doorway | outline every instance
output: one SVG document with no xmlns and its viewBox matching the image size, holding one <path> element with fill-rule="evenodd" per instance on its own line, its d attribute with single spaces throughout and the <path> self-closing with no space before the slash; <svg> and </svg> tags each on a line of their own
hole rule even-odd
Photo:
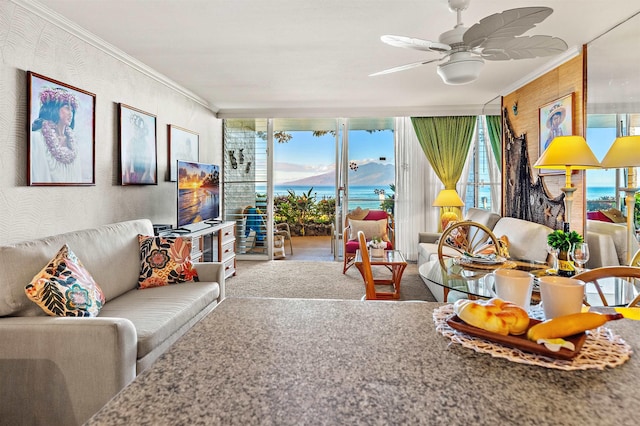
<svg viewBox="0 0 640 426">
<path fill-rule="evenodd" d="M 272 240 L 274 223 L 285 222 L 290 225 L 293 238 L 306 238 L 299 245 L 317 250 L 319 260 L 332 258 L 336 261 L 341 255 L 341 234 L 347 212 L 356 207 L 393 210 L 395 171 L 393 118 L 318 119 L 279 118 L 258 120 L 225 120 L 224 131 L 225 167 L 224 172 L 224 208 L 226 220 L 235 220 L 237 224 L 238 259 L 273 259 Z M 243 155 L 245 169 L 251 162 L 252 168 L 239 173 L 233 166 L 231 152 Z M 248 213 L 247 207 L 255 208 Z"/>
</svg>

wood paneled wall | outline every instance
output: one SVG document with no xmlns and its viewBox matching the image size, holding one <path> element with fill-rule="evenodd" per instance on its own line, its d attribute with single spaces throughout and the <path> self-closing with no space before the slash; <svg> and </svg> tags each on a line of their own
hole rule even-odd
<svg viewBox="0 0 640 426">
<path fill-rule="evenodd" d="M 516 135 L 526 134 L 528 146 L 528 151 L 535 181 L 538 174 L 537 169 L 533 169 L 533 164 L 540 157 L 539 146 L 539 107 L 569 94 L 573 93 L 573 134 L 584 136 L 585 119 L 584 106 L 586 81 L 585 66 L 585 55 L 582 53 L 542 76 L 517 90 L 503 97 L 502 102 L 502 107 L 508 109 L 508 116 Z M 572 179 L 572 183 L 577 189 L 574 195 L 574 201 L 570 218 L 571 228 L 583 234 L 585 225 L 585 199 L 584 172 L 575 170 Z M 544 186 L 552 197 L 562 194 L 560 188 L 564 186 L 565 180 L 564 173 L 556 175 L 543 175 Z M 514 115 L 512 107 L 516 102 L 518 114 Z M 504 172 L 503 174 L 503 188 L 504 186 Z"/>
</svg>

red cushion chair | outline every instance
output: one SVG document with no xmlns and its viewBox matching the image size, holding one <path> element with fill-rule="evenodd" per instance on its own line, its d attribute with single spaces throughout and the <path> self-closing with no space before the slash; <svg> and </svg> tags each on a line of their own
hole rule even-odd
<svg viewBox="0 0 640 426">
<path fill-rule="evenodd" d="M 344 253 L 343 275 L 354 263 L 356 252 L 359 248 L 359 242 L 357 236 L 358 231 L 362 230 L 366 236 L 367 242 L 376 236 L 382 236 L 387 244 L 386 250 L 392 250 L 394 246 L 394 234 L 393 219 L 392 215 L 383 210 L 362 210 L 358 208 L 347 215 L 346 226 L 343 231 Z M 377 225 L 371 224 L 364 224 L 359 221 L 378 221 L 385 220 L 385 226 L 375 229 Z M 364 211 L 367 215 L 363 215 Z"/>
</svg>

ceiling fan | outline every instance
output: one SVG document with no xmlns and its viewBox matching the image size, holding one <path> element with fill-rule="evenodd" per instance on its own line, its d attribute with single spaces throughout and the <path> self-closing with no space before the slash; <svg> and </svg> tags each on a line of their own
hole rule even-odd
<svg viewBox="0 0 640 426">
<path fill-rule="evenodd" d="M 392 68 L 369 75 L 376 76 L 405 70 L 431 63 L 447 61 L 437 66 L 437 72 L 446 84 L 455 85 L 467 84 L 476 80 L 479 76 L 485 60 L 500 61 L 514 59 L 523 59 L 554 55 L 564 52 L 568 47 L 565 41 L 559 38 L 543 35 L 524 36 L 518 37 L 544 20 L 554 11 L 549 7 L 525 7 L 508 10 L 485 17 L 469 28 L 464 27 L 461 20 L 462 12 L 469 6 L 470 0 L 448 0 L 450 10 L 457 13 L 457 25 L 452 29 L 441 34 L 437 42 L 403 36 L 385 35 L 380 38 L 383 42 L 392 46 L 431 52 L 442 53 L 441 57 L 416 62 Z"/>
</svg>

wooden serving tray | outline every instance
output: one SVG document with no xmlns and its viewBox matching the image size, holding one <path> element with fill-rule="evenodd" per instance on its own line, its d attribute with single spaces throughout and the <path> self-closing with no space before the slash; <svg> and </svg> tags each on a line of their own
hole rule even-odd
<svg viewBox="0 0 640 426">
<path fill-rule="evenodd" d="M 533 353 L 556 359 L 569 360 L 573 359 L 580 351 L 586 339 L 586 333 L 580 333 L 563 339 L 571 342 L 576 346 L 574 351 L 562 347 L 558 352 L 554 352 L 548 349 L 543 345 L 531 341 L 526 337 L 526 333 L 517 336 L 511 335 L 506 336 L 484 330 L 470 325 L 466 323 L 454 314 L 446 320 L 447 324 L 451 327 L 466 334 L 510 347 L 519 349 L 526 352 Z M 542 321 L 530 318 L 529 328 Z"/>
</svg>

